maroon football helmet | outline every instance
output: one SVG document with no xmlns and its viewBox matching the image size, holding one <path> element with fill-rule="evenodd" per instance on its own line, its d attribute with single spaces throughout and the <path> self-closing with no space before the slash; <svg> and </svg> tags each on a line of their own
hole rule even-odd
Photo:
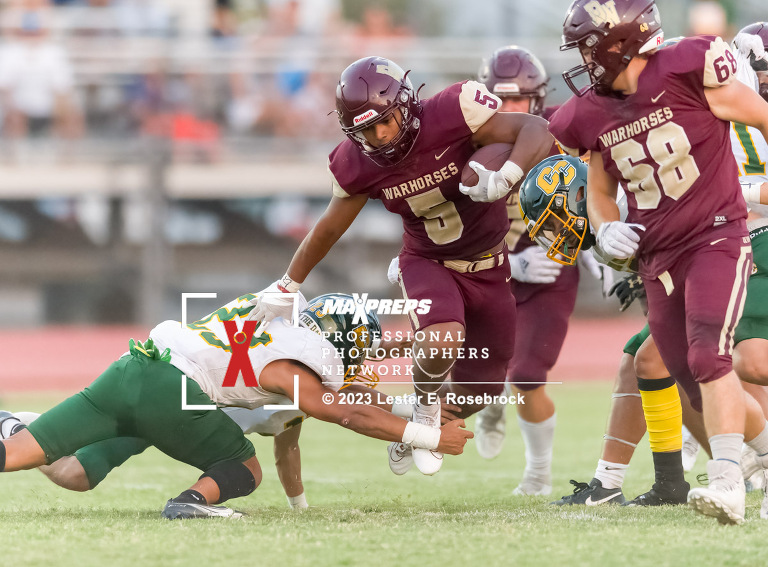
<svg viewBox="0 0 768 567">
<path fill-rule="evenodd" d="M 498 49 L 493 54 L 490 59 L 484 60 L 478 72 L 478 81 L 484 83 L 491 92 L 501 98 L 512 97 L 530 97 L 529 114 L 540 115 L 543 109 L 549 78 L 543 66 L 537 57 L 530 51 L 524 48 L 512 45 Z"/>
<path fill-rule="evenodd" d="M 613 82 L 634 56 L 658 47 L 663 41 L 659 12 L 653 0 L 574 0 L 568 10 L 563 26 L 563 43 L 560 47 L 561 51 L 578 48 L 585 62 L 563 73 L 563 77 L 570 88 L 577 96 L 581 96 L 591 89 L 601 96 L 621 96 L 610 88 Z M 590 80 L 586 88 L 579 89 L 572 80 L 586 73 Z"/>
<path fill-rule="evenodd" d="M 768 22 L 757 22 L 740 29 L 739 34 L 746 34 L 759 36 L 761 38 L 765 51 L 768 52 Z M 768 73 L 768 58 L 761 59 L 757 59 L 754 53 L 750 52 L 749 57 L 751 67 L 759 74 Z M 764 99 L 768 102 L 768 84 L 763 76 L 760 85 L 759 92 Z"/>
<path fill-rule="evenodd" d="M 343 131 L 351 141 L 355 143 L 365 155 L 372 159 L 378 165 L 384 167 L 397 164 L 405 158 L 412 148 L 419 132 L 421 107 L 419 103 L 418 96 L 405 72 L 397 64 L 385 58 L 376 56 L 360 59 L 349 66 L 342 72 L 336 91 L 336 111 Z M 399 109 L 402 116 L 399 132 L 391 141 L 379 148 L 372 147 L 362 134 L 363 130 L 391 116 L 395 109 Z"/>
</svg>

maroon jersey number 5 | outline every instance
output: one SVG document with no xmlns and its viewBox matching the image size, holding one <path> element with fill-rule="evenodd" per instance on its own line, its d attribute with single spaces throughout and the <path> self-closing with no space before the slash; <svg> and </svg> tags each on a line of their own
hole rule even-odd
<svg viewBox="0 0 768 567">
<path fill-rule="evenodd" d="M 436 244 L 441 245 L 456 241 L 462 236 L 464 226 L 454 203 L 446 199 L 438 187 L 425 192 L 406 198 L 408 205 L 416 216 L 422 218 L 427 236 Z"/>
</svg>

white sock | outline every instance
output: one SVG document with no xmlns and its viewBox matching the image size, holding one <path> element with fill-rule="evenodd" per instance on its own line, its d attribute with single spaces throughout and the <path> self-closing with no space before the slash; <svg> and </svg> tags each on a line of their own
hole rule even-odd
<svg viewBox="0 0 768 567">
<path fill-rule="evenodd" d="M 540 423 L 527 422 L 518 415 L 518 422 L 524 442 L 526 463 L 524 476 L 535 476 L 543 480 L 550 481 L 554 431 L 556 423 L 556 413 L 549 418 Z"/>
<path fill-rule="evenodd" d="M 603 488 L 613 489 L 622 487 L 625 475 L 630 465 L 611 462 L 600 459 L 594 475 L 602 484 Z"/>
<path fill-rule="evenodd" d="M 768 423 L 767 421 L 764 428 L 756 437 L 749 441 L 746 441 L 746 444 L 750 447 L 757 453 L 758 457 L 763 457 L 768 456 Z"/>
<path fill-rule="evenodd" d="M 722 460 L 729 461 L 737 466 L 740 464 L 741 449 L 743 442 L 743 434 L 732 433 L 730 434 L 722 434 L 714 435 L 709 438 L 710 445 L 713 460 Z"/>
</svg>

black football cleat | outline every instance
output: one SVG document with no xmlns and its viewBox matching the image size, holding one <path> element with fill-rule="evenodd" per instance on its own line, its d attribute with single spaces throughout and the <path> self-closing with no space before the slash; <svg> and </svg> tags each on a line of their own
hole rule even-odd
<svg viewBox="0 0 768 567">
<path fill-rule="evenodd" d="M 579 482 L 572 480 L 569 482 L 575 487 L 572 494 L 564 496 L 559 500 L 549 504 L 560 506 L 567 505 L 579 505 L 594 506 L 606 504 L 622 504 L 626 501 L 621 488 L 608 489 L 603 487 L 600 480 L 594 478 L 588 483 Z"/>
<path fill-rule="evenodd" d="M 631 500 L 622 504 L 625 506 L 654 506 L 677 505 L 683 505 L 687 503 L 687 497 L 690 487 L 688 482 L 683 481 L 679 483 L 655 483 L 651 489 L 647 492 L 642 494 Z"/>
</svg>

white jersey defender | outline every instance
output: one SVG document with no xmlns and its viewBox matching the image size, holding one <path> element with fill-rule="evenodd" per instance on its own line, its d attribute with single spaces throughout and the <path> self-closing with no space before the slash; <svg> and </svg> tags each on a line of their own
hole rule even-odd
<svg viewBox="0 0 768 567">
<path fill-rule="evenodd" d="M 241 376 L 233 387 L 224 387 L 223 382 L 230 362 L 234 359 L 223 321 L 235 321 L 238 329 L 242 329 L 247 316 L 254 307 L 250 302 L 257 295 L 247 294 L 232 301 L 205 317 L 184 327 L 177 321 L 165 321 L 154 328 L 149 335 L 160 349 L 170 348 L 171 364 L 197 383 L 217 406 L 234 406 L 252 409 L 269 404 L 292 404 L 288 397 L 267 391 L 260 387 L 246 386 Z M 248 349 L 248 356 L 257 381 L 262 370 L 271 362 L 283 359 L 295 360 L 304 364 L 320 376 L 325 386 L 337 391 L 344 385 L 343 361 L 330 341 L 307 328 L 294 326 L 280 317 L 264 325 L 258 324 Z"/>
<path fill-rule="evenodd" d="M 739 171 L 739 182 L 743 185 L 760 184 L 768 182 L 768 144 L 759 131 L 755 128 L 743 124 L 731 123 L 730 136 L 733 154 Z M 734 55 L 738 64 L 737 79 L 754 90 L 759 91 L 759 85 L 757 76 L 750 66 L 750 60 L 737 49 L 734 49 Z M 756 204 L 750 200 L 748 204 L 750 208 L 763 216 L 768 216 L 768 206 Z"/>
</svg>

